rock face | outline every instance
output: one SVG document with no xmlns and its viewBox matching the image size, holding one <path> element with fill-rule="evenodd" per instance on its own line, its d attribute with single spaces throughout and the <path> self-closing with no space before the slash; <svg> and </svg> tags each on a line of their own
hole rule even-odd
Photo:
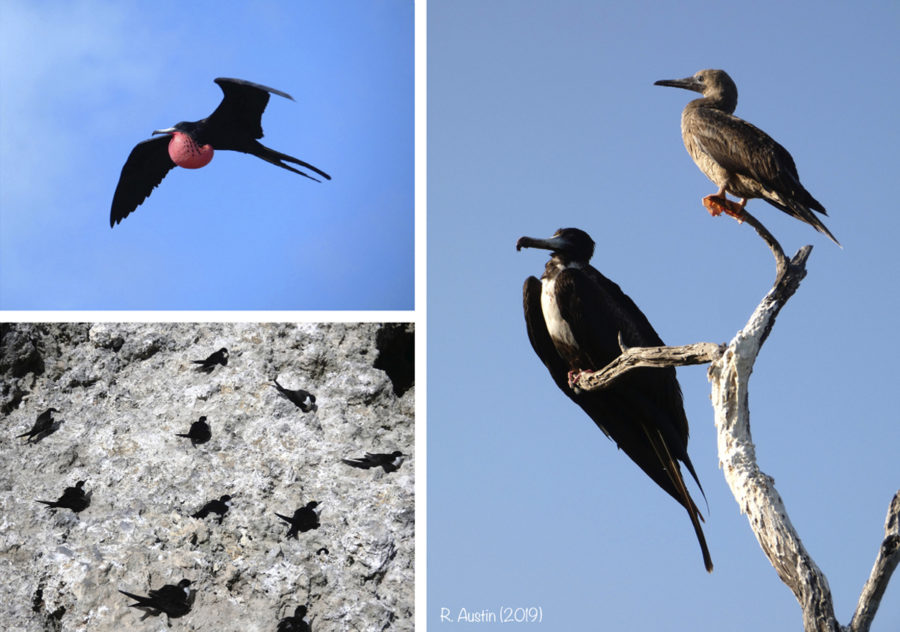
<svg viewBox="0 0 900 632">
<path fill-rule="evenodd" d="M 64 630 L 117 631 L 168 630 L 166 615 L 143 617 L 119 589 L 140 595 L 187 577 L 194 592 L 191 612 L 170 622 L 173 630 L 274 631 L 279 620 L 306 604 L 313 631 L 414 630 L 414 475 L 411 455 L 396 472 L 349 467 L 341 459 L 361 457 L 367 452 L 414 454 L 414 390 L 407 365 L 393 381 L 388 368 L 411 355 L 412 325 L 346 324 L 102 324 L 0 324 L 0 410 L 3 430 L 0 442 L 0 614 L 3 629 L 22 631 Z M 288 525 L 274 514 L 290 515 L 310 501 L 317 501 L 320 526 L 287 539 Z M 91 504 L 80 513 L 48 507 L 34 500 L 54 500 L 82 479 Z M 287 389 L 303 389 L 315 395 L 318 409 L 305 413 L 270 386 L 274 377 Z M 59 426 L 37 442 L 19 438 L 51 406 Z M 208 502 L 230 494 L 232 505 L 220 524 L 215 513 L 202 520 L 190 517 Z M 181 437 L 200 416 L 207 416 L 212 439 L 196 446 Z M 229 362 L 204 374 L 193 363 L 226 346 Z"/>
</svg>

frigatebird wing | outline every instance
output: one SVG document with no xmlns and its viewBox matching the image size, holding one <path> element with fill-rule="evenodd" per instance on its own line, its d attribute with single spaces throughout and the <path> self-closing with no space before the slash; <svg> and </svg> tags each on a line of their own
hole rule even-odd
<svg viewBox="0 0 900 632">
<path fill-rule="evenodd" d="M 533 276 L 529 276 L 525 281 L 523 288 L 523 306 L 529 340 L 534 350 L 546 367 L 554 381 L 561 390 L 572 398 L 572 392 L 567 383 L 568 366 L 557 352 L 547 329 L 543 314 L 541 303 L 541 295 L 542 289 L 541 282 Z"/>
<path fill-rule="evenodd" d="M 270 87 L 239 79 L 225 78 L 218 78 L 214 81 L 219 85 L 224 94 L 222 101 L 213 113 L 206 119 L 207 129 L 206 133 L 220 142 L 213 143 L 214 149 L 237 149 L 228 145 L 228 141 L 231 136 L 244 141 L 263 137 L 261 118 L 269 100 L 269 92 L 293 100 L 290 95 Z M 223 140 L 225 145 L 219 145 Z"/>
<path fill-rule="evenodd" d="M 175 165 L 168 153 L 168 145 L 171 139 L 171 135 L 165 134 L 138 143 L 131 152 L 122 170 L 111 207 L 110 222 L 111 227 L 120 222 L 137 208 L 151 194 L 153 189 L 159 185 L 167 174 Z"/>
</svg>

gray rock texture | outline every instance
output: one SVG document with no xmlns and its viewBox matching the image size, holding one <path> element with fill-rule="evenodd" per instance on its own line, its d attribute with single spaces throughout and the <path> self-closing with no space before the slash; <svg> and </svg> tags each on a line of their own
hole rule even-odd
<svg viewBox="0 0 900 632">
<path fill-rule="evenodd" d="M 340 462 L 369 452 L 414 451 L 414 387 L 411 383 L 413 325 L 347 324 L 240 324 L 130 323 L 70 324 L 0 324 L 0 630 L 157 631 L 167 630 L 270 631 L 298 605 L 308 605 L 313 632 L 414 629 L 414 464 L 410 455 L 397 472 L 355 469 Z M 191 612 L 170 622 L 165 615 L 145 618 L 118 589 L 140 594 L 187 577 L 196 591 Z M 312 499 L 319 502 L 320 527 L 287 540 L 288 526 L 273 513 L 289 515 Z M 35 499 L 54 500 L 81 479 L 91 496 L 90 506 L 79 514 L 38 504 Z M 283 386 L 315 393 L 318 409 L 305 414 L 270 385 L 275 376 Z M 59 427 L 35 443 L 16 436 L 29 430 L 39 414 L 53 406 Z M 230 493 L 233 505 L 219 525 L 215 513 L 203 520 L 189 517 L 208 501 Z M 213 431 L 209 442 L 195 446 L 175 433 L 184 433 L 203 414 Z M 193 363 L 224 346 L 230 350 L 229 362 L 205 375 Z"/>
</svg>

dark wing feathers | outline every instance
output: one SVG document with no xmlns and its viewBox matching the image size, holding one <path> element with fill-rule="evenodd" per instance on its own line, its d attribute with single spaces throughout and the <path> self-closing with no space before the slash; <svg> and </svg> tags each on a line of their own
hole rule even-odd
<svg viewBox="0 0 900 632">
<path fill-rule="evenodd" d="M 536 278 L 532 276 L 526 279 L 523 288 L 523 304 L 528 336 L 534 350 L 547 368 L 551 376 L 561 390 L 571 397 L 572 392 L 567 385 L 567 374 L 568 368 L 565 362 L 556 351 L 544 321 L 541 304 L 541 282 Z"/>
<path fill-rule="evenodd" d="M 111 207 L 110 222 L 111 227 L 120 222 L 138 207 L 151 193 L 154 188 L 159 185 L 166 175 L 175 165 L 168 153 L 168 145 L 171 138 L 168 134 L 140 142 L 134 147 L 122 169 Z"/>
<path fill-rule="evenodd" d="M 269 87 L 247 81 L 227 78 L 218 78 L 214 80 L 221 88 L 225 96 L 214 112 L 206 119 L 208 135 L 221 141 L 214 145 L 214 149 L 236 149 L 229 146 L 228 139 L 229 131 L 240 130 L 238 138 L 245 141 L 248 135 L 254 139 L 262 138 L 261 117 L 268 103 L 270 92 L 292 100 L 294 99 L 288 94 Z M 223 145 L 221 140 L 225 140 Z"/>
</svg>

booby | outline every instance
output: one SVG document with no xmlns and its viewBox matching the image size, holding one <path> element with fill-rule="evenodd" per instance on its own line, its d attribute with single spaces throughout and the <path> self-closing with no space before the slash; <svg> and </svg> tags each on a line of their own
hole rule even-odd
<svg viewBox="0 0 900 632">
<path fill-rule="evenodd" d="M 306 619 L 307 610 L 307 606 L 298 606 L 295 610 L 293 616 L 285 617 L 279 621 L 276 632 L 311 632 L 311 628 L 309 623 Z"/>
<path fill-rule="evenodd" d="M 141 596 L 121 590 L 118 591 L 137 602 L 129 606 L 146 610 L 143 620 L 149 616 L 157 616 L 162 613 L 166 614 L 168 618 L 178 618 L 183 616 L 191 610 L 192 602 L 190 586 L 192 581 L 183 578 L 177 585 L 165 585 L 157 590 L 150 590 L 148 596 Z"/>
<path fill-rule="evenodd" d="M 63 493 L 57 501 L 35 500 L 38 502 L 46 505 L 50 508 L 64 508 L 71 509 L 74 513 L 79 513 L 88 507 L 90 503 L 90 496 L 84 492 L 83 487 L 86 482 L 82 480 L 77 482 L 75 486 L 66 487 Z"/>
<path fill-rule="evenodd" d="M 595 244 L 587 233 L 574 227 L 558 230 L 550 239 L 519 238 L 515 248 L 539 248 L 552 251 L 540 281 L 533 276 L 526 279 L 523 290 L 523 305 L 529 340 L 559 388 L 586 412 L 607 436 L 613 440 L 643 471 L 687 510 L 700 545 L 706 570 L 711 571 L 713 566 L 700 522 L 703 518 L 687 490 L 678 462 L 682 462 L 703 492 L 687 451 L 689 428 L 674 368 L 640 368 L 623 375 L 606 389 L 590 392 L 573 389 L 570 385 L 578 373 L 602 369 L 620 354 L 619 335 L 626 346 L 662 346 L 663 342 L 635 303 L 613 282 L 589 265 Z"/>
<path fill-rule="evenodd" d="M 316 529 L 320 526 L 319 517 L 315 510 L 319 503 L 316 501 L 310 501 L 307 505 L 296 510 L 291 518 L 287 516 L 276 513 L 274 514 L 291 525 L 287 535 L 288 538 L 296 538 L 298 533 Z"/>
<path fill-rule="evenodd" d="M 224 517 L 232 505 L 231 496 L 226 494 L 222 496 L 218 499 L 207 502 L 202 508 L 192 515 L 192 518 L 204 520 L 210 513 L 214 513 L 218 514 L 218 523 L 221 524 Z"/>
<path fill-rule="evenodd" d="M 228 361 L 229 353 L 227 349 L 223 347 L 203 360 L 194 360 L 193 363 L 199 365 L 195 370 L 207 373 L 211 373 L 217 364 L 218 365 L 226 366 Z"/>
<path fill-rule="evenodd" d="M 813 211 L 827 215 L 826 209 L 802 186 L 793 158 L 788 151 L 759 128 L 733 115 L 738 97 L 736 85 L 724 70 L 704 69 L 688 78 L 656 81 L 654 85 L 677 87 L 701 93 L 704 97 L 690 101 L 683 111 L 681 122 L 683 140 L 689 154 L 700 169 L 719 189 L 716 193 L 703 198 L 703 203 L 713 216 L 724 212 L 740 220 L 748 199 L 761 198 L 789 215 L 810 225 L 839 245 L 838 241 Z M 726 192 L 741 198 L 737 203 L 726 199 Z"/>
<path fill-rule="evenodd" d="M 279 393 L 297 406 L 305 413 L 316 410 L 316 396 L 302 389 L 295 390 L 287 389 L 281 386 L 275 377 L 273 386 L 277 389 Z"/>
<path fill-rule="evenodd" d="M 365 453 L 365 457 L 353 459 L 342 459 L 342 462 L 351 466 L 363 469 L 368 469 L 374 467 L 381 467 L 385 473 L 390 473 L 398 470 L 404 459 L 405 455 L 399 451 L 394 451 L 389 454 L 381 453 Z"/>
<path fill-rule="evenodd" d="M 211 439 L 211 429 L 207 422 L 207 416 L 201 416 L 197 421 L 192 423 L 188 432 L 185 434 L 176 433 L 176 436 L 190 439 L 193 446 L 205 443 Z"/>
<path fill-rule="evenodd" d="M 60 411 L 51 407 L 39 415 L 30 430 L 17 436 L 17 438 L 28 437 L 27 442 L 29 443 L 33 442 L 36 443 L 53 432 L 58 427 L 59 422 L 53 419 L 53 413 Z"/>
</svg>

